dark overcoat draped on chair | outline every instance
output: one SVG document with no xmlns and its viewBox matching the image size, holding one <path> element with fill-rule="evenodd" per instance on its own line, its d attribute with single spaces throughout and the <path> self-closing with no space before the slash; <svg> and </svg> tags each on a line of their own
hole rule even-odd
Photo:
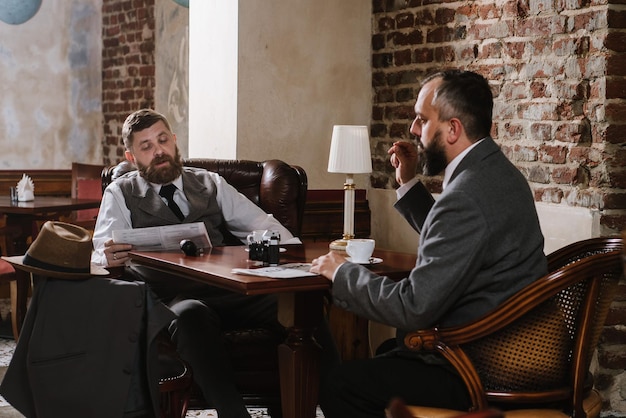
<svg viewBox="0 0 626 418">
<path fill-rule="evenodd" d="M 174 314 L 162 304 L 154 302 L 144 283 L 101 278 L 93 278 L 82 280 L 61 280 L 37 278 L 33 296 L 15 352 L 0 388 L 1 395 L 25 416 L 42 418 L 75 417 L 108 418 L 131 416 L 133 411 L 145 410 L 149 416 L 159 416 L 159 405 L 156 343 L 155 336 L 174 319 Z"/>
</svg>

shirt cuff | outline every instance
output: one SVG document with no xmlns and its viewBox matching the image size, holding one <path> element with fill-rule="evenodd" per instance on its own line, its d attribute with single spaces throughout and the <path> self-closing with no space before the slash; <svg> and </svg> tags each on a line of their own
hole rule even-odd
<svg viewBox="0 0 626 418">
<path fill-rule="evenodd" d="M 414 177 L 413 179 L 405 183 L 399 187 L 396 191 L 397 199 L 400 200 L 418 181 L 419 183 L 419 179 L 418 177 Z"/>
</svg>

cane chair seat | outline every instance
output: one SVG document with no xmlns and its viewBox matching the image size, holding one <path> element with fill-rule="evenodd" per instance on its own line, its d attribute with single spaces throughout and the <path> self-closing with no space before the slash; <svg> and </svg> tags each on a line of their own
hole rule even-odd
<svg viewBox="0 0 626 418">
<path fill-rule="evenodd" d="M 481 410 L 493 407 L 504 410 L 506 418 L 583 417 L 598 417 L 601 407 L 601 397 L 593 388 L 593 378 L 589 372 L 589 367 L 620 279 L 622 275 L 622 240 L 618 238 L 596 238 L 572 244 L 548 256 L 549 273 L 523 289 L 499 307 L 479 320 L 456 328 L 420 330 L 410 333 L 405 337 L 405 343 L 411 350 L 439 352 L 454 366 L 466 384 L 472 403 L 472 410 Z M 432 418 L 451 415 L 435 415 L 436 410 L 414 406 L 409 408 L 414 417 Z M 447 411 L 459 415 L 462 411 Z"/>
</svg>

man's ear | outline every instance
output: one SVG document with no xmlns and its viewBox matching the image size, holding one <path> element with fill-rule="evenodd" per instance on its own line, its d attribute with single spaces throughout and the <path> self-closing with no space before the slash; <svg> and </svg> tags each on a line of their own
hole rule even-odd
<svg viewBox="0 0 626 418">
<path fill-rule="evenodd" d="M 463 126 L 460 120 L 456 118 L 453 118 L 447 121 L 448 126 L 444 129 L 448 130 L 445 133 L 449 143 L 452 144 L 456 143 L 461 136 L 463 131 Z"/>
<path fill-rule="evenodd" d="M 125 151 L 125 156 L 127 160 L 134 164 L 135 164 L 135 160 L 134 156 L 130 151 L 126 150 Z"/>
</svg>

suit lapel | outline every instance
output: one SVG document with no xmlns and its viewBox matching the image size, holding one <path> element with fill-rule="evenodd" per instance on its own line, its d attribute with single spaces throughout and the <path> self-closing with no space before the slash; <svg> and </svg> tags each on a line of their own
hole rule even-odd
<svg viewBox="0 0 626 418">
<path fill-rule="evenodd" d="M 196 219 L 202 216 L 206 212 L 205 209 L 207 207 L 209 200 L 207 199 L 206 186 L 198 180 L 196 176 L 184 170 L 183 175 L 184 192 L 189 204 L 190 212 L 187 218 L 192 219 Z"/>
</svg>

